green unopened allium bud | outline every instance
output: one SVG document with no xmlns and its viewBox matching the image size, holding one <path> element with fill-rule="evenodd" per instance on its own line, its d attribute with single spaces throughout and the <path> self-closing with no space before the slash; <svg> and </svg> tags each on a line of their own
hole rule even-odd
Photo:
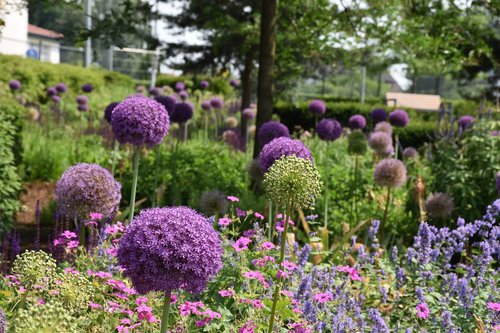
<svg viewBox="0 0 500 333">
<path fill-rule="evenodd" d="M 35 283 L 43 278 L 55 276 L 56 270 L 56 261 L 48 254 L 42 251 L 26 251 L 17 257 L 13 265 L 12 271 L 20 281 L 22 285 L 26 280 L 30 283 Z"/>
<path fill-rule="evenodd" d="M 264 187 L 270 199 L 274 202 L 281 206 L 292 205 L 290 208 L 295 209 L 307 208 L 313 205 L 315 198 L 321 193 L 322 183 L 319 173 L 314 165 L 309 161 L 292 155 L 290 156 L 284 156 L 275 162 L 264 176 Z"/>
<path fill-rule="evenodd" d="M 358 130 L 354 130 L 348 137 L 348 153 L 351 155 L 363 155 L 366 153 L 367 149 L 367 140 L 364 133 L 362 131 Z"/>
<path fill-rule="evenodd" d="M 60 303 L 47 302 L 46 304 L 31 304 L 28 308 L 19 310 L 17 315 L 12 323 L 12 333 L 79 333 L 83 331 L 78 328 L 79 320 L 69 314 L 62 304 Z"/>
</svg>

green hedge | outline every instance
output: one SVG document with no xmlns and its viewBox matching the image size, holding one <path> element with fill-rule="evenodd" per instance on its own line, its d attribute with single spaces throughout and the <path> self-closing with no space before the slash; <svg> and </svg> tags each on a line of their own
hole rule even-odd
<svg viewBox="0 0 500 333">
<path fill-rule="evenodd" d="M 23 107 L 18 104 L 13 97 L 5 93 L 0 93 L 0 189 L 0 217 L 3 223 L 2 227 L 10 226 L 19 207 L 19 193 L 21 189 L 21 181 L 18 171 L 18 167 L 22 150 L 21 139 Z"/>
</svg>

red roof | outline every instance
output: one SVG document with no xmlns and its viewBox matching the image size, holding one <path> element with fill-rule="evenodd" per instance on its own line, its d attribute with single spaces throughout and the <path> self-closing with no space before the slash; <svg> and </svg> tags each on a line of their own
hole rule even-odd
<svg viewBox="0 0 500 333">
<path fill-rule="evenodd" d="M 64 37 L 64 35 L 60 33 L 50 30 L 39 27 L 34 25 L 28 24 L 28 34 L 36 35 L 54 39 L 59 39 Z"/>
</svg>

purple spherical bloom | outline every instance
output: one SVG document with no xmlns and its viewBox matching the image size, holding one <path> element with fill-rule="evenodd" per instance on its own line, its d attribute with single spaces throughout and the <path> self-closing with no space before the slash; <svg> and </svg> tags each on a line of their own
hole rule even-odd
<svg viewBox="0 0 500 333">
<path fill-rule="evenodd" d="M 403 157 L 406 159 L 413 159 L 418 157 L 418 153 L 416 149 L 412 147 L 408 147 L 403 150 Z"/>
<path fill-rule="evenodd" d="M 383 159 L 376 165 L 374 173 L 374 177 L 375 181 L 379 186 L 390 187 L 399 187 L 405 183 L 407 178 L 406 173 L 406 169 L 403 163 L 396 159 Z"/>
<path fill-rule="evenodd" d="M 10 80 L 9 83 L 9 88 L 13 91 L 18 90 L 20 89 L 22 85 L 21 84 L 18 80 Z"/>
<path fill-rule="evenodd" d="M 170 96 L 166 96 L 160 95 L 161 96 L 157 96 L 153 99 L 159 103 L 163 105 L 168 113 L 169 117 L 171 118 L 175 110 L 176 100 L 174 97 Z"/>
<path fill-rule="evenodd" d="M 58 104 L 62 101 L 61 100 L 60 96 L 56 95 L 52 95 L 54 96 L 51 96 L 51 100 L 55 103 Z"/>
<path fill-rule="evenodd" d="M 447 218 L 453 213 L 454 207 L 453 198 L 449 194 L 445 193 L 438 192 L 433 194 L 428 197 L 425 203 L 425 207 L 427 212 L 429 216 L 436 218 Z"/>
<path fill-rule="evenodd" d="M 500 171 L 499 171 L 496 176 L 496 187 L 499 195 L 500 197 Z"/>
<path fill-rule="evenodd" d="M 259 163 L 261 168 L 263 172 L 267 172 L 269 168 L 273 165 L 275 161 L 279 159 L 283 156 L 289 156 L 294 155 L 300 158 L 306 159 L 312 162 L 313 160 L 312 156 L 308 148 L 301 141 L 293 139 L 286 137 L 279 137 L 266 144 L 263 148 L 259 155 Z"/>
<path fill-rule="evenodd" d="M 380 122 L 388 120 L 387 119 L 387 114 L 385 110 L 383 109 L 374 109 L 373 111 L 372 109 L 371 116 L 372 120 L 376 123 Z"/>
<path fill-rule="evenodd" d="M 312 100 L 308 106 L 308 110 L 312 113 L 317 116 L 323 115 L 326 111 L 326 107 L 325 103 L 321 100 Z"/>
<path fill-rule="evenodd" d="M 151 146 L 161 143 L 170 128 L 170 123 L 168 114 L 163 105 L 151 99 L 140 96 L 134 96 L 126 99 L 116 106 L 112 114 L 112 128 L 116 138 L 122 144 L 129 143 L 135 145 L 140 145 L 144 144 Z"/>
<path fill-rule="evenodd" d="M 111 216 L 117 209 L 121 199 L 121 186 L 113 177 L 109 171 L 96 164 L 79 163 L 67 169 L 57 183 L 55 191 L 57 204 L 59 212 L 69 218 L 87 219 L 91 212 L 101 213 L 105 216 Z"/>
<path fill-rule="evenodd" d="M 350 117 L 348 122 L 350 130 L 351 129 L 364 129 L 366 126 L 366 121 L 365 117 L 359 114 L 357 114 Z"/>
<path fill-rule="evenodd" d="M 56 89 L 58 93 L 65 93 L 67 90 L 67 85 L 65 83 L 61 82 L 60 81 L 57 85 L 56 83 L 55 89 Z"/>
<path fill-rule="evenodd" d="M 114 109 L 119 103 L 120 102 L 113 102 L 109 104 L 108 104 L 105 109 L 104 112 L 104 116 L 105 120 L 109 123 L 111 123 L 112 115 L 112 113 Z"/>
<path fill-rule="evenodd" d="M 205 111 L 210 111 L 212 107 L 210 101 L 203 101 L 201 104 L 201 108 Z"/>
<path fill-rule="evenodd" d="M 388 134 L 384 132 L 373 132 L 370 136 L 368 142 L 369 145 L 371 149 L 372 149 L 379 154 L 382 155 L 387 152 L 389 147 L 392 147 L 392 137 Z"/>
<path fill-rule="evenodd" d="M 152 96 L 159 96 L 160 94 L 160 89 L 155 87 L 149 89 L 149 95 Z"/>
<path fill-rule="evenodd" d="M 77 104 L 82 105 L 88 104 L 88 97 L 85 95 L 81 95 L 77 96 L 76 100 Z"/>
<path fill-rule="evenodd" d="M 130 278 L 135 289 L 142 294 L 152 291 L 167 292 L 182 289 L 190 293 L 201 293 L 205 288 L 207 284 L 222 269 L 222 256 L 223 252 L 221 239 L 208 220 L 202 215 L 187 207 L 173 207 L 171 208 L 157 208 L 142 210 L 138 216 L 133 220 L 120 240 L 117 257 L 121 267 L 125 268 L 125 275 Z"/>
<path fill-rule="evenodd" d="M 400 127 L 406 127 L 410 120 L 408 115 L 407 112 L 401 109 L 397 109 L 395 110 L 389 114 L 389 121 L 393 126 Z"/>
<path fill-rule="evenodd" d="M 211 106 L 216 109 L 222 109 L 224 104 L 224 103 L 222 99 L 218 97 L 213 97 L 210 101 Z"/>
<path fill-rule="evenodd" d="M 187 91 L 180 91 L 179 94 L 179 96 L 183 102 L 184 101 L 187 100 L 188 96 L 189 98 L 189 93 L 188 95 Z"/>
<path fill-rule="evenodd" d="M 176 103 L 175 108 L 175 110 L 171 117 L 171 121 L 175 123 L 184 123 L 186 122 L 193 117 L 194 108 L 192 104 L 184 102 L 179 102 L 181 103 Z"/>
<path fill-rule="evenodd" d="M 51 97 L 57 94 L 57 91 L 55 87 L 49 87 L 47 90 L 47 94 L 50 98 Z"/>
<path fill-rule="evenodd" d="M 92 92 L 93 90 L 93 86 L 90 84 L 89 83 L 82 85 L 82 87 L 81 88 L 83 92 L 88 93 Z"/>
<path fill-rule="evenodd" d="M 86 112 L 90 109 L 89 108 L 88 104 L 78 104 L 77 107 L 78 111 L 82 112 Z"/>
<path fill-rule="evenodd" d="M 184 90 L 185 89 L 185 85 L 184 82 L 180 81 L 175 84 L 175 90 L 178 92 L 180 92 Z"/>
<path fill-rule="evenodd" d="M 342 125 L 338 121 L 331 119 L 326 118 L 317 123 L 316 127 L 316 131 L 318 135 L 321 140 L 330 141 L 334 141 L 338 139 L 341 135 L 343 130 Z"/>
<path fill-rule="evenodd" d="M 474 123 L 475 119 L 473 116 L 465 115 L 466 116 L 462 116 L 458 121 L 459 128 L 460 128 L 463 130 L 465 130 L 471 127 L 472 127 L 473 123 Z"/>
<path fill-rule="evenodd" d="M 245 119 L 249 120 L 255 118 L 255 111 L 251 108 L 245 108 L 242 112 L 242 117 Z"/>
<path fill-rule="evenodd" d="M 202 80 L 200 83 L 200 88 L 204 90 L 208 88 L 209 86 L 209 82 L 205 80 Z"/>
<path fill-rule="evenodd" d="M 276 121 L 270 121 L 263 124 L 260 128 L 258 132 L 258 139 L 261 145 L 265 145 L 271 141 L 276 138 L 283 137 L 291 137 L 288 128 L 284 125 Z"/>
<path fill-rule="evenodd" d="M 239 82 L 237 80 L 233 79 L 230 81 L 230 85 L 234 88 L 238 87 L 239 86 Z"/>
<path fill-rule="evenodd" d="M 382 121 L 378 123 L 377 123 L 375 127 L 374 128 L 374 132 L 382 132 L 386 133 L 391 136 L 392 136 L 393 129 L 391 125 L 387 122 L 386 121 Z"/>
</svg>

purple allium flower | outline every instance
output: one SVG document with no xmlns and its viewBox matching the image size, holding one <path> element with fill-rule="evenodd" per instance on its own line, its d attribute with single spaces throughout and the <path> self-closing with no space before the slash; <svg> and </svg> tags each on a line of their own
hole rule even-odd
<svg viewBox="0 0 500 333">
<path fill-rule="evenodd" d="M 218 97 L 213 97 L 210 101 L 211 106 L 216 109 L 222 109 L 224 105 L 224 103 L 222 99 Z"/>
<path fill-rule="evenodd" d="M 446 193 L 434 193 L 427 198 L 425 205 L 427 212 L 431 217 L 440 218 L 446 218 L 450 216 L 454 209 L 454 205 L 452 197 Z"/>
<path fill-rule="evenodd" d="M 51 97 L 57 94 L 57 91 L 55 87 L 49 87 L 47 90 L 47 94 L 50 98 Z"/>
<path fill-rule="evenodd" d="M 245 108 L 242 112 L 242 117 L 245 119 L 249 120 L 255 118 L 255 111 L 251 108 Z"/>
<path fill-rule="evenodd" d="M 88 97 L 85 95 L 81 95 L 77 96 L 76 100 L 77 104 L 82 105 L 88 104 Z"/>
<path fill-rule="evenodd" d="M 206 218 L 189 208 L 185 207 L 173 207 L 171 208 L 157 208 L 142 210 L 138 216 L 133 220 L 120 240 L 118 251 L 118 262 L 125 270 L 125 275 L 131 279 L 136 290 L 142 294 L 152 291 L 170 292 L 174 290 L 182 289 L 190 293 L 199 293 L 203 291 L 209 281 L 218 273 L 222 266 L 222 257 L 223 251 L 220 237 Z"/>
<path fill-rule="evenodd" d="M 140 145 L 144 144 L 151 146 L 161 143 L 170 128 L 170 123 L 168 114 L 163 105 L 151 99 L 140 96 L 134 96 L 126 99 L 116 106 L 112 114 L 112 128 L 116 138 L 122 144 L 129 143 L 135 145 Z"/>
<path fill-rule="evenodd" d="M 109 123 L 111 123 L 112 113 L 114 109 L 119 103 L 120 102 L 113 102 L 109 104 L 108 104 L 105 109 L 104 112 L 104 116 L 105 120 Z"/>
<path fill-rule="evenodd" d="M 16 80 L 10 80 L 9 83 L 9 88 L 13 91 L 19 90 L 20 89 L 22 85 L 21 85 L 20 81 Z"/>
<path fill-rule="evenodd" d="M 161 95 L 159 96 L 155 96 L 154 99 L 156 101 L 164 106 L 170 118 L 171 118 L 175 110 L 176 103 L 176 99 L 174 97 L 170 96 L 167 96 Z"/>
<path fill-rule="evenodd" d="M 91 212 L 98 212 L 106 216 L 113 214 L 118 207 L 121 197 L 121 186 L 113 177 L 109 171 L 96 164 L 79 163 L 67 169 L 57 183 L 55 191 L 58 210 L 68 218 L 76 217 L 80 219 L 86 219 Z"/>
<path fill-rule="evenodd" d="M 326 107 L 325 103 L 321 100 L 316 99 L 316 100 L 311 101 L 309 105 L 308 106 L 308 110 L 312 113 L 317 116 L 319 116 L 323 115 L 326 111 Z"/>
<path fill-rule="evenodd" d="M 466 116 L 462 116 L 458 121 L 459 128 L 460 128 L 463 130 L 465 130 L 471 127 L 472 127 L 473 123 L 474 123 L 475 119 L 473 116 L 465 115 Z"/>
<path fill-rule="evenodd" d="M 65 83 L 61 82 L 60 82 L 56 84 L 55 89 L 56 89 L 58 93 L 65 93 L 67 90 L 67 85 Z"/>
<path fill-rule="evenodd" d="M 77 107 L 78 111 L 82 112 L 86 112 L 90 109 L 89 108 L 88 104 L 78 104 Z"/>
<path fill-rule="evenodd" d="M 185 85 L 184 82 L 180 81 L 175 84 L 175 90 L 178 92 L 180 92 L 184 90 L 185 89 Z"/>
<path fill-rule="evenodd" d="M 387 114 L 385 110 L 377 108 L 377 109 L 372 110 L 371 115 L 371 117 L 375 124 L 376 123 L 377 123 L 388 120 L 387 119 Z"/>
<path fill-rule="evenodd" d="M 209 82 L 205 80 L 202 80 L 200 83 L 200 88 L 203 90 L 207 89 L 209 86 Z"/>
<path fill-rule="evenodd" d="M 55 103 L 58 104 L 62 101 L 61 100 L 60 96 L 56 95 L 52 95 L 54 96 L 51 96 L 51 100 Z"/>
<path fill-rule="evenodd" d="M 374 132 L 382 132 L 386 133 L 391 136 L 392 136 L 393 129 L 392 126 L 387 122 L 383 121 L 378 123 L 377 123 L 374 129 Z"/>
<path fill-rule="evenodd" d="M 171 121 L 175 123 L 184 123 L 188 121 L 188 120 L 192 118 L 194 110 L 193 105 L 190 103 L 184 102 L 180 102 L 175 104 L 175 110 L 171 117 Z"/>
<path fill-rule="evenodd" d="M 203 101 L 201 104 L 201 108 L 205 111 L 210 111 L 212 107 L 210 101 Z"/>
<path fill-rule="evenodd" d="M 388 187 L 399 187 L 406 182 L 406 169 L 404 165 L 401 161 L 394 159 L 383 159 L 376 165 L 374 173 L 374 177 L 375 181 L 379 186 Z"/>
<path fill-rule="evenodd" d="M 341 124 L 338 121 L 331 119 L 326 118 L 317 123 L 316 127 L 316 131 L 320 139 L 327 141 L 334 141 L 338 139 L 342 134 L 343 129 Z"/>
<path fill-rule="evenodd" d="M 230 81 L 230 85 L 234 88 L 238 87 L 239 86 L 239 82 L 237 80 L 233 79 Z"/>
<path fill-rule="evenodd" d="M 392 147 L 392 137 L 386 133 L 384 132 L 373 132 L 370 136 L 368 142 L 370 148 L 374 150 L 377 154 L 382 155 L 387 151 L 389 147 Z"/>
<path fill-rule="evenodd" d="M 187 92 L 188 91 L 182 90 L 184 91 L 180 91 L 178 94 L 182 101 L 184 101 L 188 99 L 189 95 Z"/>
<path fill-rule="evenodd" d="M 366 126 L 366 121 L 365 117 L 359 114 L 351 116 L 348 122 L 350 130 L 351 129 L 364 129 Z"/>
<path fill-rule="evenodd" d="M 412 147 L 408 147 L 403 150 L 403 157 L 406 159 L 414 159 L 418 157 L 418 153 L 416 149 Z"/>
<path fill-rule="evenodd" d="M 280 137 L 291 137 L 288 128 L 284 125 L 276 121 L 270 121 L 263 124 L 260 128 L 258 132 L 258 139 L 261 145 L 265 145 L 274 139 Z"/>
<path fill-rule="evenodd" d="M 395 110 L 389 114 L 389 121 L 393 126 L 400 127 L 405 127 L 408 125 L 409 121 L 410 120 L 408 115 L 407 112 L 401 109 L 397 109 Z"/>
<path fill-rule="evenodd" d="M 241 150 L 243 142 L 242 139 L 241 135 L 234 130 L 230 129 L 224 131 L 222 135 L 223 141 L 230 145 L 233 149 L 237 150 Z"/>
<path fill-rule="evenodd" d="M 82 91 L 86 93 L 89 93 L 93 91 L 93 86 L 91 84 L 87 83 L 88 84 L 83 84 L 81 87 Z"/>
<path fill-rule="evenodd" d="M 153 87 L 149 89 L 149 95 L 155 97 L 160 95 L 160 89 L 156 87 Z"/>
<path fill-rule="evenodd" d="M 313 158 L 308 148 L 301 141 L 293 139 L 286 137 L 279 137 L 266 144 L 263 148 L 259 155 L 259 160 L 260 166 L 263 172 L 267 172 L 269 168 L 273 165 L 275 161 L 279 159 L 283 156 L 289 156 L 294 155 L 300 158 L 306 159 L 312 162 Z"/>
<path fill-rule="evenodd" d="M 499 195 L 500 197 L 500 171 L 499 171 L 496 176 L 496 187 Z"/>
</svg>

